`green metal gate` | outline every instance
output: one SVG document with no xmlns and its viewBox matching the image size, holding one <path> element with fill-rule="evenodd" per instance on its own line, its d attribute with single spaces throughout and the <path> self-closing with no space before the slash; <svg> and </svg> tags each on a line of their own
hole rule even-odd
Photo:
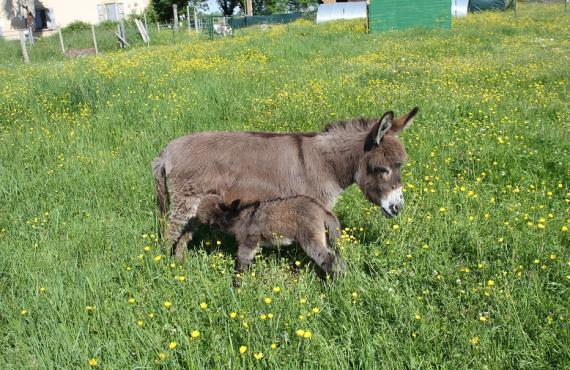
<svg viewBox="0 0 570 370">
<path fill-rule="evenodd" d="M 403 29 L 413 27 L 451 28 L 451 0 L 371 0 L 369 8 L 369 27 L 372 32 L 392 30 L 393 29 Z"/>
</svg>

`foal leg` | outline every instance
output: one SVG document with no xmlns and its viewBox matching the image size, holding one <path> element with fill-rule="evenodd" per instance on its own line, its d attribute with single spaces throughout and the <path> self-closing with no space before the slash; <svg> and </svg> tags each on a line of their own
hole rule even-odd
<svg viewBox="0 0 570 370">
<path fill-rule="evenodd" d="M 340 249 L 338 245 L 338 241 L 340 237 L 340 224 L 334 213 L 326 216 L 325 220 L 325 224 L 327 235 L 326 239 L 328 248 L 334 252 L 336 259 L 335 265 L 333 267 L 334 273 L 338 274 L 343 272 L 347 267 L 346 262 L 342 258 L 340 254 Z"/>
<path fill-rule="evenodd" d="M 337 256 L 334 250 L 328 249 L 324 232 L 324 231 L 317 233 L 310 233 L 300 238 L 299 243 L 301 247 L 305 252 L 323 271 L 327 275 L 334 275 L 337 269 Z"/>
<path fill-rule="evenodd" d="M 257 243 L 240 243 L 238 248 L 237 257 L 235 265 L 235 273 L 234 277 L 233 282 L 234 287 L 239 287 L 240 283 L 238 279 L 238 275 L 242 273 L 247 267 L 251 265 L 255 256 L 257 248 Z"/>
</svg>

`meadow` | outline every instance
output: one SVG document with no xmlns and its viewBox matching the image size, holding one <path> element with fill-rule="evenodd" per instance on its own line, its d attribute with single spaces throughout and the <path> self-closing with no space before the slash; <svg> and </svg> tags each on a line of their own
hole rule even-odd
<svg viewBox="0 0 570 370">
<path fill-rule="evenodd" d="M 521 5 L 517 13 L 481 13 L 454 21 L 452 30 L 410 30 L 367 35 L 361 21 L 317 25 L 302 20 L 288 26 L 244 30 L 233 37 L 106 53 L 102 56 L 24 64 L 0 63 L 0 369 L 48 368 L 200 368 L 529 369 L 570 368 L 570 15 L 559 5 Z M 349 270 L 333 282 L 320 281 L 315 266 L 298 250 L 280 250 L 261 254 L 238 290 L 231 287 L 235 243 L 230 238 L 204 230 L 189 248 L 184 264 L 172 258 L 158 237 L 151 161 L 171 138 L 202 130 L 315 131 L 334 120 L 358 116 L 379 116 L 388 109 L 403 115 L 416 105 L 421 111 L 402 138 L 410 157 L 403 174 L 407 207 L 397 218 L 387 219 L 353 187 L 344 192 L 335 209 L 343 226 L 341 248 Z"/>
</svg>

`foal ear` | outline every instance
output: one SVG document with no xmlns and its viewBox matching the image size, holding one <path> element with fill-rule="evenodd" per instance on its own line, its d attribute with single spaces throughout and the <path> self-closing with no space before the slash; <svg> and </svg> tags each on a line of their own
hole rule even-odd
<svg viewBox="0 0 570 370">
<path fill-rule="evenodd" d="M 386 132 L 388 132 L 392 126 L 392 123 L 394 115 L 393 111 L 389 111 L 384 114 L 380 120 L 380 122 L 373 127 L 372 132 L 374 144 L 379 145 Z"/>
<path fill-rule="evenodd" d="M 419 109 L 418 107 L 414 107 L 409 113 L 403 116 L 398 118 L 393 121 L 391 130 L 396 133 L 397 133 L 405 129 L 415 116 L 418 113 Z"/>
<path fill-rule="evenodd" d="M 218 205 L 218 206 L 221 210 L 225 212 L 229 211 L 229 209 L 230 209 L 226 203 L 222 202 L 221 201 Z"/>
<path fill-rule="evenodd" d="M 239 206 L 241 201 L 240 199 L 237 199 L 235 200 L 231 203 L 230 208 L 231 210 L 235 211 L 237 210 Z"/>
</svg>

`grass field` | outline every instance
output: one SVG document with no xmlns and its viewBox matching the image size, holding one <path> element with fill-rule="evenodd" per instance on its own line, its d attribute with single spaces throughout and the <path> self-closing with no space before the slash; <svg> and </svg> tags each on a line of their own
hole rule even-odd
<svg viewBox="0 0 570 370">
<path fill-rule="evenodd" d="M 285 368 L 371 368 L 525 369 L 570 368 L 570 96 L 570 17 L 559 5 L 521 6 L 516 19 L 512 13 L 485 13 L 454 21 L 453 30 L 421 30 L 368 35 L 359 23 L 340 23 L 317 26 L 305 21 L 264 31 L 247 30 L 232 38 L 108 53 L 102 56 L 37 64 L 0 67 L 0 369 L 47 368 Z M 398 218 L 388 220 L 353 187 L 344 193 L 335 209 L 343 225 L 342 253 L 349 265 L 347 274 L 330 284 L 321 283 L 311 262 L 296 250 L 264 253 L 245 277 L 241 289 L 230 288 L 234 246 L 230 239 L 204 231 L 180 265 L 157 240 L 154 193 L 150 162 L 170 139 L 192 132 L 208 130 L 250 130 L 295 131 L 319 130 L 329 121 L 356 116 L 378 116 L 390 108 L 401 114 L 418 105 L 422 111 L 402 137 L 410 158 L 404 172 L 406 208 Z"/>
</svg>

